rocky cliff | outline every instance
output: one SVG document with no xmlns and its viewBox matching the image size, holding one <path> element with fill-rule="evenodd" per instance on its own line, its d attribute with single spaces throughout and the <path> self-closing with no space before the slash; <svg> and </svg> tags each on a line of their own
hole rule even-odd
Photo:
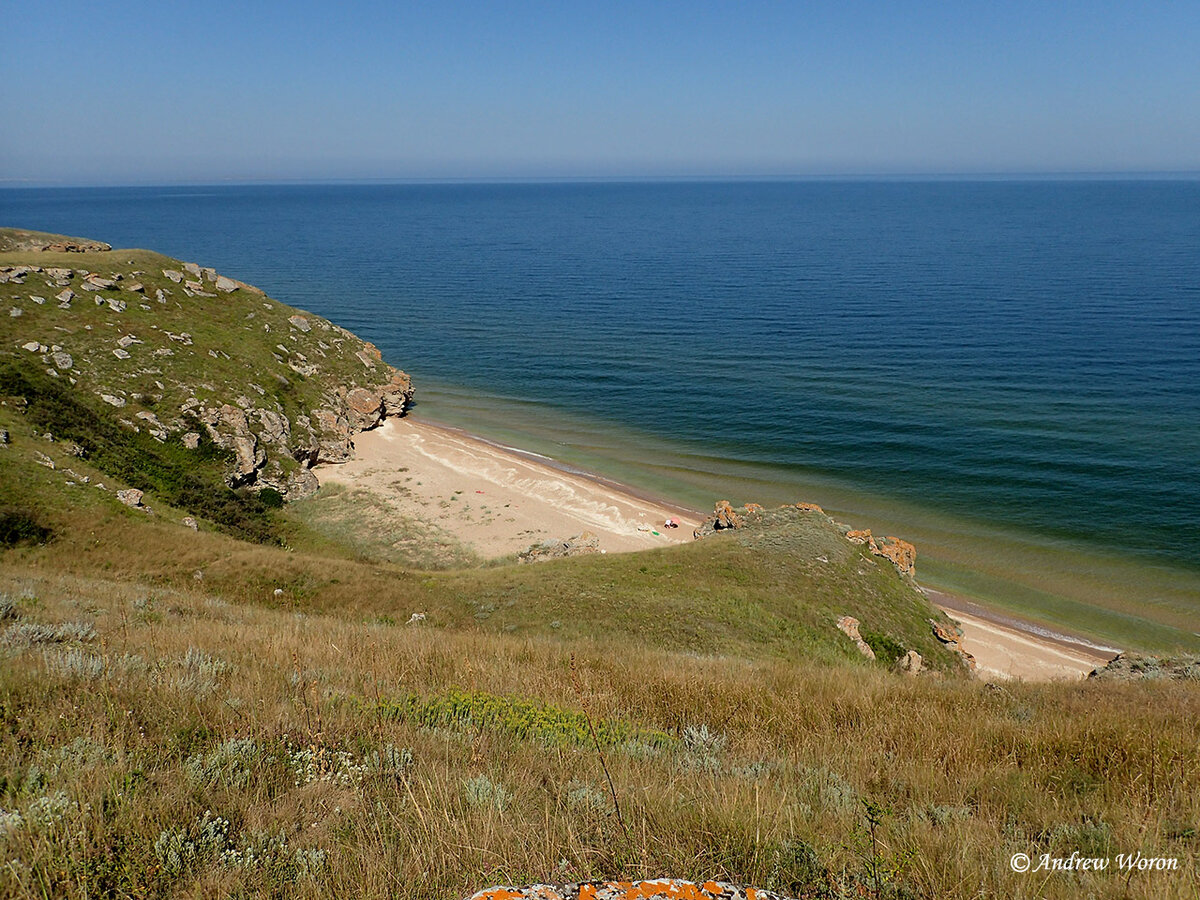
<svg viewBox="0 0 1200 900">
<path fill-rule="evenodd" d="M 0 364 L 34 368 L 89 395 L 128 428 L 147 433 L 160 442 L 177 441 L 194 450 L 207 441 L 228 452 L 226 480 L 231 487 L 273 488 L 289 499 L 311 494 L 318 485 L 310 469 L 315 463 L 344 461 L 353 455 L 353 436 L 405 411 L 414 396 L 410 377 L 383 362 L 378 349 L 329 321 L 275 301 L 259 289 L 209 268 L 140 250 L 112 250 L 100 242 L 0 228 L 0 290 Z"/>
</svg>

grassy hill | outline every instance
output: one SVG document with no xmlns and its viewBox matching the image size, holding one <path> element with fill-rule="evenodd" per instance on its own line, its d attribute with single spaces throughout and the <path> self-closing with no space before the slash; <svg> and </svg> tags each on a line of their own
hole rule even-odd
<svg viewBox="0 0 1200 900">
<path fill-rule="evenodd" d="M 339 387 L 379 391 L 396 377 L 354 338 L 249 289 L 188 298 L 168 275 L 183 264 L 141 251 L 0 254 L 1 266 L 67 267 L 140 280 L 143 290 L 89 290 L 60 310 L 39 271 L 0 285 L 0 427 L 8 437 L 0 446 L 0 811 L 0 897 L 462 897 L 487 884 L 669 875 L 750 883 L 798 897 L 1191 897 L 1200 872 L 1200 693 L 1194 680 L 987 687 L 972 680 L 929 631 L 935 612 L 898 572 L 811 510 L 772 510 L 751 526 L 678 547 L 539 563 L 428 570 L 381 561 L 312 527 L 258 481 L 230 487 L 239 456 L 179 409 L 194 397 L 209 411 L 254 392 L 252 407 L 286 415 L 303 441 L 340 441 L 298 422 L 336 404 Z M 1012 853 L 1071 855 L 1134 853 L 1178 858 L 1177 872 L 1017 874 L 1007 864 Z M 834 625 L 840 615 L 856 616 L 878 660 L 869 662 Z M 915 648 L 931 670 L 917 679 L 893 672 L 892 657 Z M 113 354 L 115 335 L 137 335 L 127 360 Z M 142 488 L 141 507 L 119 502 L 117 490 Z"/>
</svg>

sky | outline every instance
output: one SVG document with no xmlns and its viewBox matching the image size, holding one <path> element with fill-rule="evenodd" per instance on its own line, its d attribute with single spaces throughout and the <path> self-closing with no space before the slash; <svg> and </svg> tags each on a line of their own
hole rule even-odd
<svg viewBox="0 0 1200 900">
<path fill-rule="evenodd" d="M 341 2 L 242 0 L 124 2 L 7 0 L 5 46 L 0 55 L 0 186 L 369 179 L 725 177 L 1200 172 L 1200 2 L 1058 0 L 767 2 L 454 2 Z"/>
</svg>

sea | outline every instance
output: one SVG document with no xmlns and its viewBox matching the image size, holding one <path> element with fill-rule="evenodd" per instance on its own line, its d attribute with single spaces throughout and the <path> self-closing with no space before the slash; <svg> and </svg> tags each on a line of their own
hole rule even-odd
<svg viewBox="0 0 1200 900">
<path fill-rule="evenodd" d="M 457 426 L 702 510 L 715 501 L 818 502 L 839 520 L 915 542 L 921 583 L 1042 624 L 1119 646 L 1198 647 L 1200 627 L 1200 179 L 869 180 L 550 182 L 38 188 L 0 189 L 0 224 L 100 239 L 119 247 L 143 247 L 212 267 L 343 325 L 379 347 L 387 361 L 411 373 L 419 391 L 414 416 Z"/>
</svg>

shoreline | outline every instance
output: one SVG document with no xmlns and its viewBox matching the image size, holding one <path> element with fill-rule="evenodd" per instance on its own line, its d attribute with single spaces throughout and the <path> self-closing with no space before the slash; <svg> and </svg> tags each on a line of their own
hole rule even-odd
<svg viewBox="0 0 1200 900">
<path fill-rule="evenodd" d="M 447 540 L 455 540 L 485 560 L 511 557 L 536 544 L 560 542 L 588 531 L 597 537 L 599 552 L 634 552 L 693 540 L 692 532 L 706 516 L 700 511 L 589 470 L 476 434 L 464 428 L 410 415 L 385 420 L 379 427 L 355 434 L 355 458 L 345 463 L 321 465 L 314 470 L 322 484 L 331 483 L 372 495 L 373 500 L 406 517 L 418 519 Z M 970 598 L 923 586 L 921 590 L 930 603 L 961 624 L 963 649 L 975 655 L 980 679 L 1042 681 L 1083 678 L 1094 668 L 1101 667 L 1121 651 L 991 609 Z M 658 525 L 673 516 L 679 519 L 681 527 L 669 530 Z M 471 500 L 488 502 L 476 509 Z"/>
<path fill-rule="evenodd" d="M 551 548 L 581 536 L 579 552 L 629 552 L 691 541 L 703 515 L 590 472 L 559 463 L 543 455 L 502 444 L 461 430 L 407 416 L 386 419 L 380 426 L 354 435 L 355 457 L 347 462 L 315 467 L 314 472 L 322 484 L 332 483 L 369 500 L 384 519 L 377 530 L 386 533 L 414 525 L 443 547 L 454 545 L 479 560 L 512 559 L 536 546 Z M 665 526 L 673 518 L 677 527 Z"/>
<path fill-rule="evenodd" d="M 922 587 L 921 591 L 931 603 L 960 625 L 962 632 L 962 647 L 976 657 L 977 676 L 983 679 L 1040 681 L 1083 679 L 1093 670 L 1104 666 L 1123 650 L 1093 643 L 1081 636 L 1062 633 L 985 607 L 968 598 L 949 594 L 933 588 Z"/>
<path fill-rule="evenodd" d="M 586 480 L 634 499 L 678 512 L 682 516 L 703 519 L 709 514 L 695 508 L 682 504 L 654 492 L 641 489 L 591 470 L 584 469 L 543 454 L 499 442 L 457 426 L 431 419 L 414 417 L 413 421 L 431 429 L 448 433 L 460 438 L 477 442 L 515 456 L 533 464 L 540 464 L 568 475 Z"/>
</svg>

